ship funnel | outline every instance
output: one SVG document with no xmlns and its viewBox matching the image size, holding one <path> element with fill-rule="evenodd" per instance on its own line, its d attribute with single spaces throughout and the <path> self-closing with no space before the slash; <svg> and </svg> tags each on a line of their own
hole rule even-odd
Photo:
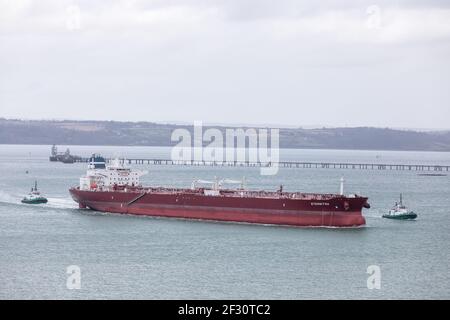
<svg viewBox="0 0 450 320">
<path fill-rule="evenodd" d="M 341 177 L 340 182 L 340 195 L 344 195 L 344 184 L 345 180 L 344 177 Z"/>
</svg>

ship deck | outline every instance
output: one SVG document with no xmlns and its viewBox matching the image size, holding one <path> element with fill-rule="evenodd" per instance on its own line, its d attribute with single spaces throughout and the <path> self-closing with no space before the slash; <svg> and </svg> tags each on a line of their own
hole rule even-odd
<svg viewBox="0 0 450 320">
<path fill-rule="evenodd" d="M 96 192 L 115 192 L 138 193 L 149 193 L 158 194 L 179 195 L 220 196 L 228 197 L 277 199 L 292 199 L 305 200 L 324 201 L 346 197 L 338 194 L 322 194 L 312 193 L 292 192 L 288 192 L 257 190 L 224 189 L 220 189 L 218 194 L 205 194 L 205 191 L 214 191 L 213 189 L 205 188 L 197 188 L 193 189 L 187 188 L 150 187 L 131 187 L 117 186 L 112 188 L 99 188 L 90 190 Z M 352 195 L 351 198 L 363 198 L 363 197 L 356 195 Z M 79 186 L 73 189 L 79 189 Z"/>
</svg>

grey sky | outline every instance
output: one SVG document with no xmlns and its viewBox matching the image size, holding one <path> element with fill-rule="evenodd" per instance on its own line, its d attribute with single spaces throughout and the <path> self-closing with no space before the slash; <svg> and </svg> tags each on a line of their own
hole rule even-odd
<svg viewBox="0 0 450 320">
<path fill-rule="evenodd" d="M 0 0 L 0 117 L 14 118 L 101 119 L 107 120 L 184 121 L 200 120 L 211 123 L 234 123 L 343 126 L 380 126 L 424 128 L 450 128 L 450 1 L 372 1 L 216 0 L 98 1 Z"/>
</svg>

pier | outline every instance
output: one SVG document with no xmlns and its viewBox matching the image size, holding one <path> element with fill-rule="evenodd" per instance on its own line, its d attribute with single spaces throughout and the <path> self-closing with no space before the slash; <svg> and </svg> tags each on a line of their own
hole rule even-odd
<svg viewBox="0 0 450 320">
<path fill-rule="evenodd" d="M 286 161 L 281 161 L 277 163 L 279 168 L 327 169 L 347 169 L 370 170 L 393 170 L 400 171 L 439 172 L 450 172 L 450 165 L 413 164 L 392 164 L 388 163 L 384 164 L 380 163 L 349 163 L 327 162 L 308 162 Z M 165 159 L 139 158 L 123 160 L 128 164 L 149 165 L 167 165 L 190 166 L 207 166 L 230 167 L 268 167 L 272 165 L 271 163 L 267 163 L 244 161 L 221 162 L 192 160 L 188 161 Z M 80 158 L 74 161 L 88 163 L 90 158 Z M 113 159 L 105 159 L 109 161 Z"/>
</svg>

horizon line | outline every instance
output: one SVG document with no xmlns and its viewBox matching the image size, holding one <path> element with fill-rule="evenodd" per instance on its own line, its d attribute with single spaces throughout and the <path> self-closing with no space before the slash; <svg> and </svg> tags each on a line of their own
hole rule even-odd
<svg viewBox="0 0 450 320">
<path fill-rule="evenodd" d="M 245 127 L 266 128 L 277 129 L 275 128 L 286 129 L 304 129 L 308 130 L 317 129 L 341 129 L 364 128 L 385 129 L 407 131 L 435 132 L 450 131 L 450 128 L 428 128 L 406 127 L 385 126 L 365 125 L 319 125 L 321 124 L 309 125 L 278 124 L 272 123 L 246 123 L 208 122 L 202 122 L 203 126 L 236 127 Z M 166 120 L 157 121 L 145 120 L 123 120 L 101 119 L 103 120 L 95 119 L 79 119 L 57 118 L 32 118 L 10 117 L 4 117 L 0 116 L 0 120 L 13 121 L 38 121 L 61 122 L 65 121 L 84 122 L 107 122 L 130 123 L 151 123 L 163 125 L 193 126 L 195 121 L 188 121 Z"/>
</svg>

